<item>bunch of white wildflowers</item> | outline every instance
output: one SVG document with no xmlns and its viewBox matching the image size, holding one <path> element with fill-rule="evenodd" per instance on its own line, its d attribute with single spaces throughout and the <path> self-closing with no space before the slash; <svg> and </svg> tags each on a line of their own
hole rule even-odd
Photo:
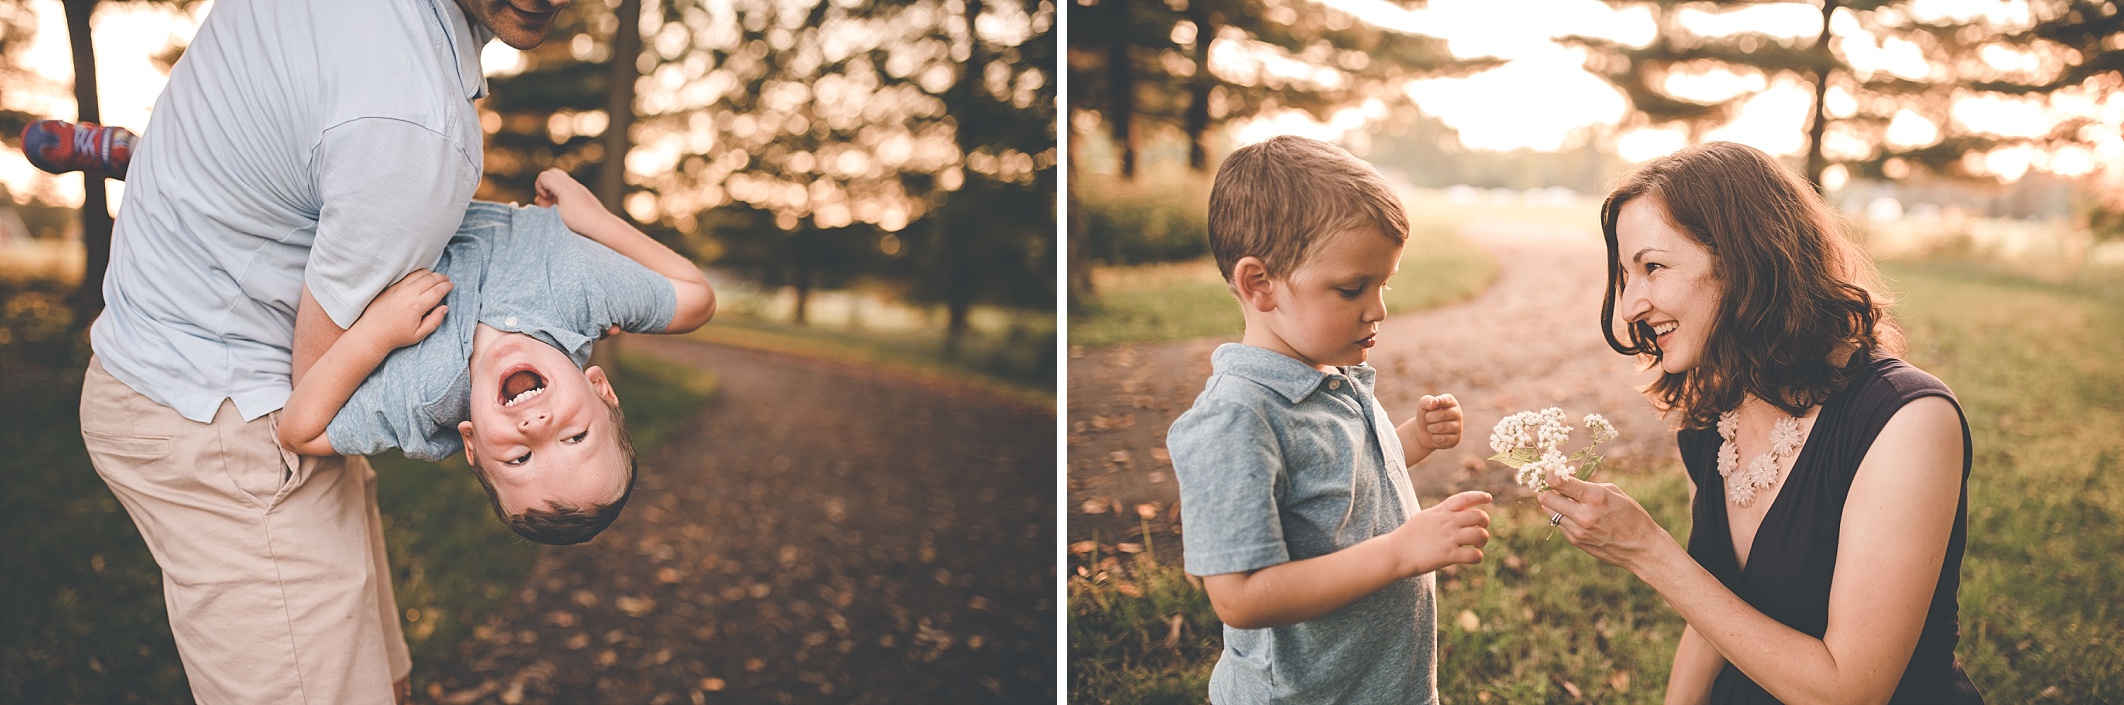
<svg viewBox="0 0 2124 705">
<path fill-rule="evenodd" d="M 1562 409 L 1553 407 L 1539 411 L 1522 412 L 1503 418 L 1493 430 L 1489 444 L 1498 454 L 1489 458 L 1518 470 L 1517 483 L 1539 492 L 1551 489 L 1546 478 L 1552 473 L 1577 477 L 1583 472 L 1588 478 L 1605 458 L 1593 452 L 1594 448 L 1617 437 L 1617 432 L 1611 423 L 1598 414 L 1589 414 L 1582 418 L 1582 425 L 1591 430 L 1592 440 L 1587 446 L 1567 455 L 1561 449 L 1574 431 Z"/>
</svg>

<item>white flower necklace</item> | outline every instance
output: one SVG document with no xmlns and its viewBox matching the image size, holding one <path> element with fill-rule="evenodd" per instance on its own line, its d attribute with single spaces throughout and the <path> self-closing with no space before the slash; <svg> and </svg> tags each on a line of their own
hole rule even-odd
<svg viewBox="0 0 2124 705">
<path fill-rule="evenodd" d="M 1739 425 L 1737 409 L 1722 412 L 1716 428 L 1723 440 L 1718 452 L 1718 471 L 1725 481 L 1727 499 L 1744 508 L 1755 500 L 1758 490 L 1770 488 L 1778 482 L 1779 460 L 1795 455 L 1802 447 L 1806 436 L 1800 429 L 1800 417 L 1784 417 L 1775 422 L 1770 434 L 1770 448 L 1755 458 L 1743 472 L 1740 467 L 1738 450 L 1735 441 Z"/>
</svg>

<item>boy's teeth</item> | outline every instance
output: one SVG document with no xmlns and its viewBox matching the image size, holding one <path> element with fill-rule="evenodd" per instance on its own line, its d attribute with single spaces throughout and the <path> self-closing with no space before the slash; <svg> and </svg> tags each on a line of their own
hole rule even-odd
<svg viewBox="0 0 2124 705">
<path fill-rule="evenodd" d="M 506 402 L 504 406 L 510 406 L 536 396 L 543 392 L 543 388 L 534 388 L 523 392 Z"/>
</svg>

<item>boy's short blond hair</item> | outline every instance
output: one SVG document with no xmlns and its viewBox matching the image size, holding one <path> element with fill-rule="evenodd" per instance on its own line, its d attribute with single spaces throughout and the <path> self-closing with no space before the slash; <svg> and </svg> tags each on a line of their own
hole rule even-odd
<svg viewBox="0 0 2124 705">
<path fill-rule="evenodd" d="M 1386 181 L 1372 166 L 1331 143 L 1295 136 L 1281 136 L 1235 150 L 1218 169 L 1209 200 L 1207 223 L 1210 248 L 1226 281 L 1230 283 L 1236 261 L 1247 256 L 1259 257 L 1271 277 L 1284 277 L 1304 261 L 1315 244 L 1329 235 L 1354 229 L 1374 228 L 1387 237 L 1405 241 L 1409 231 L 1405 209 Z"/>
</svg>

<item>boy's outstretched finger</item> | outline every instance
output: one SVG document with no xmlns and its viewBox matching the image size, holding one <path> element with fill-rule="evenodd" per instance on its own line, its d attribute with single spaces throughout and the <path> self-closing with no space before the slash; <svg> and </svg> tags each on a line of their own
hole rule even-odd
<svg viewBox="0 0 2124 705">
<path fill-rule="evenodd" d="M 1493 502 L 1493 498 L 1489 493 L 1480 491 L 1467 491 L 1448 496 L 1437 505 L 1450 511 L 1458 511 Z"/>
</svg>

